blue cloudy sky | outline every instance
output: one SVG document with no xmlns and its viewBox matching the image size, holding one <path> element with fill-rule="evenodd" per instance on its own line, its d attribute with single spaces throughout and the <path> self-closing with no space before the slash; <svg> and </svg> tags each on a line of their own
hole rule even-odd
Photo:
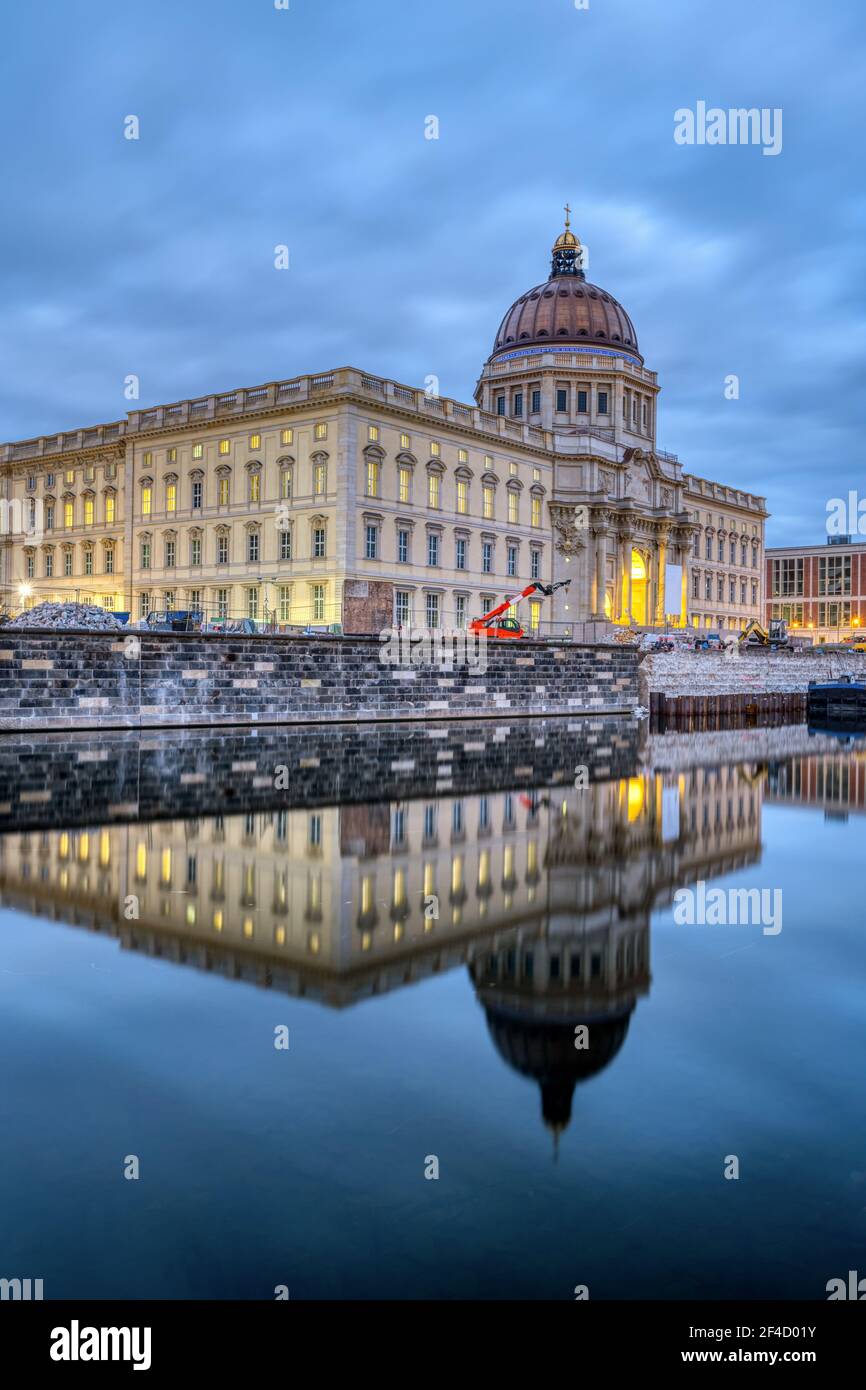
<svg viewBox="0 0 866 1390">
<path fill-rule="evenodd" d="M 265 0 L 49 0 L 5 10 L 0 68 L 4 213 L 0 227 L 0 438 L 10 439 L 119 418 L 127 411 L 123 378 L 136 372 L 145 405 L 351 363 L 414 384 L 435 373 L 445 394 L 468 400 L 502 314 L 513 298 L 544 278 L 566 198 L 591 256 L 591 278 L 620 299 L 633 316 L 644 356 L 662 379 L 659 446 L 678 452 L 689 469 L 768 495 L 773 542 L 821 537 L 827 497 L 864 484 L 860 432 L 864 401 L 863 154 L 866 6 L 857 0 L 592 0 L 585 11 L 566 0 L 291 0 L 288 12 Z M 783 150 L 776 158 L 750 146 L 680 146 L 673 141 L 674 111 L 703 100 L 710 106 L 783 108 Z M 740 400 L 726 401 L 722 384 L 730 372 L 740 377 Z M 291 270 L 273 269 L 273 247 L 290 246 Z M 140 140 L 123 139 L 124 116 L 140 117 Z M 428 115 L 440 119 L 440 139 L 423 138 Z"/>
</svg>

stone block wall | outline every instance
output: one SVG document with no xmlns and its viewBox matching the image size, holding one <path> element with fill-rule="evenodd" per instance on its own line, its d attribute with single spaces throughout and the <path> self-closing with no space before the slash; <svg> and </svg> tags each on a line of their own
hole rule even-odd
<svg viewBox="0 0 866 1390">
<path fill-rule="evenodd" d="M 633 648 L 528 642 L 489 642 L 484 673 L 465 664 L 449 669 L 428 661 L 421 665 L 391 666 L 380 662 L 380 642 L 374 637 L 224 636 L 216 635 L 30 631 L 0 629 L 0 730 L 52 730 L 396 720 L 429 720 L 517 715 L 562 715 L 631 711 L 637 703 L 638 654 Z"/>
<path fill-rule="evenodd" d="M 670 697 L 687 696 L 765 695 L 806 693 L 810 681 L 831 680 L 848 673 L 856 679 L 866 680 L 866 653 L 848 652 L 825 652 L 815 649 L 807 653 L 793 655 L 786 652 L 747 651 L 732 660 L 717 652 L 689 652 L 655 653 L 644 657 L 640 667 L 640 694 L 643 705 L 649 705 L 649 695 L 658 692 Z"/>
</svg>

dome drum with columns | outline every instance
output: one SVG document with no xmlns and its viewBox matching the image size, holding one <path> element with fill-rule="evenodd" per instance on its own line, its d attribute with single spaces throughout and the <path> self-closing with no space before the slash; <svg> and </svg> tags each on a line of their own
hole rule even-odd
<svg viewBox="0 0 866 1390">
<path fill-rule="evenodd" d="M 684 504 L 684 477 L 678 459 L 655 448 L 656 406 L 659 389 L 656 374 L 645 367 L 635 328 L 627 311 L 610 293 L 586 279 L 584 250 L 570 225 L 570 210 L 566 208 L 566 227 L 553 245 L 549 279 L 520 296 L 504 315 L 475 391 L 479 407 L 493 417 L 536 425 L 546 432 L 555 467 L 553 492 L 548 504 L 554 543 L 554 579 L 573 578 L 571 588 L 555 595 L 555 620 L 595 619 L 647 627 L 685 620 L 687 559 L 695 527 Z"/>
</svg>

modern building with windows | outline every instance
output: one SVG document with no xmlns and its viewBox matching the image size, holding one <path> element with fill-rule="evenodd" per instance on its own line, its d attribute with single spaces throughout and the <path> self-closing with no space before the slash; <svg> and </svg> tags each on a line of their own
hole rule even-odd
<svg viewBox="0 0 866 1390">
<path fill-rule="evenodd" d="M 771 548 L 766 551 L 766 618 L 784 618 L 792 628 L 813 636 L 815 643 L 834 642 L 854 635 L 866 625 L 866 541 L 856 541 L 845 535 L 828 538 L 823 545 Z"/>
<path fill-rule="evenodd" d="M 25 524 L 4 529 L 0 551 L 2 602 L 11 611 L 49 599 L 78 599 L 144 618 L 153 609 L 204 608 L 211 617 L 269 618 L 279 626 L 340 623 L 351 630 L 375 630 L 392 621 L 426 627 L 460 626 L 533 581 L 574 580 L 550 601 L 533 600 L 520 614 L 534 631 L 562 633 L 589 619 L 648 626 L 753 615 L 752 548 L 766 516 L 761 499 L 686 477 L 677 457 L 656 449 L 657 377 L 645 364 L 631 319 L 614 297 L 585 279 L 581 244 L 568 224 L 554 245 L 550 277 L 518 298 L 502 319 L 470 405 L 348 367 L 129 412 L 125 419 L 1 446 L 0 469 L 6 510 Z M 694 594 L 695 543 L 709 526 L 748 545 L 748 562 L 711 560 L 714 586 L 724 577 L 728 598 L 705 605 L 706 562 L 701 554 L 697 599 Z"/>
</svg>

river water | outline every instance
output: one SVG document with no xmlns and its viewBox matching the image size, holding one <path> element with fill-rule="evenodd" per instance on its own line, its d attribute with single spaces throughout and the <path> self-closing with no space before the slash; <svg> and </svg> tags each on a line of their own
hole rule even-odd
<svg viewBox="0 0 866 1390">
<path fill-rule="evenodd" d="M 0 1122 L 0 1277 L 43 1278 L 46 1298 L 275 1298 L 414 1298 L 571 1299 L 580 1285 L 594 1298 L 824 1298 L 827 1281 L 863 1264 L 866 1245 L 866 924 L 863 910 L 866 761 L 856 742 L 796 754 L 707 763 L 704 743 L 668 736 L 627 777 L 456 794 L 237 812 L 199 816 L 128 823 L 113 819 L 9 829 L 0 838 Z"/>
</svg>

